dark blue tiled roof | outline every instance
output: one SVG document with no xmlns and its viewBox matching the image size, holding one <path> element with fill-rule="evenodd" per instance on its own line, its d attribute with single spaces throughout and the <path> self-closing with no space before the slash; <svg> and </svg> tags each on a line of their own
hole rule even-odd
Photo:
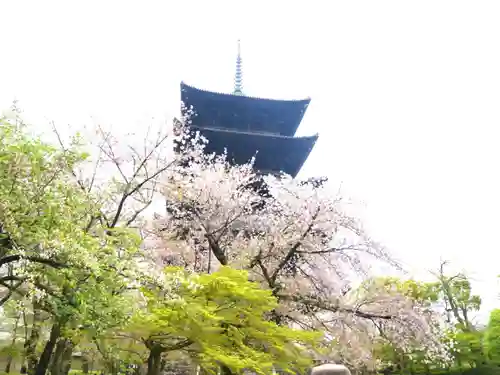
<svg viewBox="0 0 500 375">
<path fill-rule="evenodd" d="M 312 149 L 319 135 L 307 137 L 290 137 L 251 133 L 216 129 L 200 128 L 193 126 L 193 130 L 197 130 L 208 139 L 208 143 L 206 147 L 206 152 L 220 154 L 227 148 L 229 160 L 237 164 L 242 164 L 247 162 L 256 155 L 255 166 L 256 170 L 272 171 L 279 171 L 284 172 L 294 177 L 297 175 Z"/>
<path fill-rule="evenodd" d="M 193 125 L 205 128 L 224 128 L 242 131 L 252 131 L 273 133 L 288 136 L 294 135 L 301 121 L 310 102 L 309 98 L 301 100 L 275 100 L 212 92 L 198 89 L 185 84 L 181 82 L 181 100 L 188 108 L 192 106 L 196 114 L 192 121 Z"/>
</svg>

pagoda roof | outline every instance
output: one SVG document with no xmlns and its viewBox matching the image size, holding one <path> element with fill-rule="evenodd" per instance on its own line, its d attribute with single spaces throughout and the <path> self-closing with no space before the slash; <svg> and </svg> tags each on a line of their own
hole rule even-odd
<svg viewBox="0 0 500 375">
<path fill-rule="evenodd" d="M 193 107 L 195 115 L 191 120 L 193 125 L 202 128 L 222 128 L 241 131 L 250 131 L 275 134 L 285 136 L 293 136 L 301 122 L 307 108 L 310 102 L 310 98 L 299 100 L 286 100 L 268 99 L 207 91 L 193 87 L 181 82 L 181 100 L 187 108 Z"/>
<path fill-rule="evenodd" d="M 237 164 L 243 164 L 247 162 L 255 155 L 255 161 L 254 168 L 258 171 L 263 171 L 284 172 L 294 177 L 297 175 L 312 149 L 319 136 L 317 135 L 305 137 L 292 137 L 277 135 L 262 134 L 242 131 L 236 131 L 225 129 L 203 128 L 192 126 L 192 130 L 201 132 L 200 133 L 209 140 L 205 150 L 208 153 L 222 154 L 226 148 L 229 160 Z"/>
</svg>

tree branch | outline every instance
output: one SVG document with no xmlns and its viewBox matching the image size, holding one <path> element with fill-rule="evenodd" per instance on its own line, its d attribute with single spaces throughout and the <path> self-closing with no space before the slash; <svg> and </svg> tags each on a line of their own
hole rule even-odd
<svg viewBox="0 0 500 375">
<path fill-rule="evenodd" d="M 32 256 L 22 256 L 17 254 L 15 255 L 9 255 L 4 257 L 0 259 L 0 267 L 4 265 L 18 261 L 22 259 L 25 259 L 35 263 L 38 263 L 47 265 L 57 269 L 66 268 L 70 267 L 66 264 L 56 261 L 40 257 Z"/>
<path fill-rule="evenodd" d="M 283 300 L 286 300 L 304 304 L 305 306 L 309 306 L 323 310 L 331 312 L 336 313 L 340 312 L 349 313 L 362 318 L 369 319 L 390 320 L 395 318 L 395 315 L 385 314 L 381 314 L 365 312 L 360 310 L 346 307 L 342 307 L 335 305 L 329 303 L 318 299 L 309 297 L 305 297 L 298 295 L 294 295 L 278 294 L 278 297 Z"/>
<path fill-rule="evenodd" d="M 320 208 L 318 207 L 315 212 L 311 219 L 311 221 L 299 240 L 292 246 L 285 257 L 280 263 L 276 269 L 271 277 L 273 284 L 275 283 L 277 278 L 282 270 L 288 263 L 293 257 L 296 253 L 298 249 L 302 244 L 302 242 L 307 236 L 313 228 L 315 222 L 314 222 L 320 212 Z"/>
<path fill-rule="evenodd" d="M 114 218 L 110 224 L 110 228 L 114 228 L 117 224 L 120 218 L 126 201 L 131 195 L 135 193 L 139 190 L 147 183 L 151 181 L 162 173 L 166 171 L 172 164 L 171 162 L 164 167 L 158 170 L 152 175 L 146 178 L 141 182 L 136 185 L 133 189 L 129 191 L 125 191 L 122 196 L 118 205 Z"/>
</svg>

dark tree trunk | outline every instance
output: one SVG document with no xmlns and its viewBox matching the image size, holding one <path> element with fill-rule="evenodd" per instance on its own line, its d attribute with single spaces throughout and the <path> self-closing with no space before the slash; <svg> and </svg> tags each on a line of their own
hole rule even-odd
<svg viewBox="0 0 500 375">
<path fill-rule="evenodd" d="M 221 375 L 232 375 L 232 372 L 230 368 L 223 364 L 220 366 L 221 370 Z"/>
<path fill-rule="evenodd" d="M 71 368 L 72 358 L 73 353 L 74 345 L 72 341 L 68 339 L 64 340 L 66 341 L 65 349 L 63 353 L 61 364 L 61 370 L 60 375 L 68 375 Z"/>
<path fill-rule="evenodd" d="M 5 372 L 6 374 L 10 373 L 10 371 L 12 363 L 12 356 L 9 356 L 9 357 L 6 364 L 5 368 Z"/>
<path fill-rule="evenodd" d="M 25 352 L 25 356 L 27 364 L 27 371 L 28 375 L 34 375 L 35 373 L 38 360 L 36 352 L 36 347 L 38 343 L 40 336 L 40 332 L 41 312 L 38 305 L 35 301 L 33 304 L 34 313 L 33 316 L 33 321 L 31 330 L 30 335 L 28 339 L 24 344 Z"/>
<path fill-rule="evenodd" d="M 59 375 L 60 373 L 62 357 L 65 347 L 65 340 L 59 340 L 56 345 L 55 351 L 51 361 L 50 370 L 51 375 Z"/>
<path fill-rule="evenodd" d="M 58 322 L 55 322 L 52 327 L 50 334 L 49 340 L 47 342 L 41 355 L 35 370 L 35 375 L 45 375 L 49 366 L 53 351 L 60 336 L 61 328 Z"/>
<path fill-rule="evenodd" d="M 90 368 L 90 364 L 89 360 L 87 356 L 83 355 L 82 358 L 82 371 L 85 375 L 89 374 Z"/>
<path fill-rule="evenodd" d="M 161 366 L 161 357 L 162 351 L 161 347 L 157 346 L 153 346 L 150 350 L 150 353 L 148 359 L 148 364 L 147 375 L 158 375 L 160 374 Z"/>
<path fill-rule="evenodd" d="M 71 361 L 73 349 L 73 345 L 70 339 L 62 339 L 57 342 L 54 354 L 52 358 L 50 369 L 51 375 L 65 375 L 69 369 L 67 371 L 68 364 L 71 365 Z"/>
</svg>

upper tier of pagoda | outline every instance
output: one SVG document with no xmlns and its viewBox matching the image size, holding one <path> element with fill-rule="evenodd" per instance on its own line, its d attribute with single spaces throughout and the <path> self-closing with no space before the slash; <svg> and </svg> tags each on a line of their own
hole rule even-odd
<svg viewBox="0 0 500 375">
<path fill-rule="evenodd" d="M 236 164 L 242 164 L 247 162 L 255 155 L 255 162 L 254 167 L 259 171 L 265 173 L 278 173 L 283 172 L 295 177 L 308 157 L 319 135 L 307 137 L 294 137 L 310 102 L 309 98 L 298 100 L 279 100 L 250 97 L 243 94 L 242 61 L 238 42 L 238 55 L 236 63 L 235 86 L 232 94 L 212 92 L 193 87 L 181 82 L 181 100 L 183 104 L 183 115 L 187 115 L 191 109 L 195 112 L 190 117 L 190 125 L 192 129 L 200 132 L 209 141 L 205 151 L 212 153 L 220 154 L 226 151 L 230 161 Z"/>
<path fill-rule="evenodd" d="M 301 100 L 285 100 L 265 99 L 239 95 L 212 92 L 199 89 L 181 82 L 181 100 L 187 107 L 192 106 L 197 114 L 191 120 L 194 125 L 202 127 L 219 128 L 243 131 L 247 131 L 293 137 L 303 117 L 310 102 L 309 98 Z"/>
</svg>

